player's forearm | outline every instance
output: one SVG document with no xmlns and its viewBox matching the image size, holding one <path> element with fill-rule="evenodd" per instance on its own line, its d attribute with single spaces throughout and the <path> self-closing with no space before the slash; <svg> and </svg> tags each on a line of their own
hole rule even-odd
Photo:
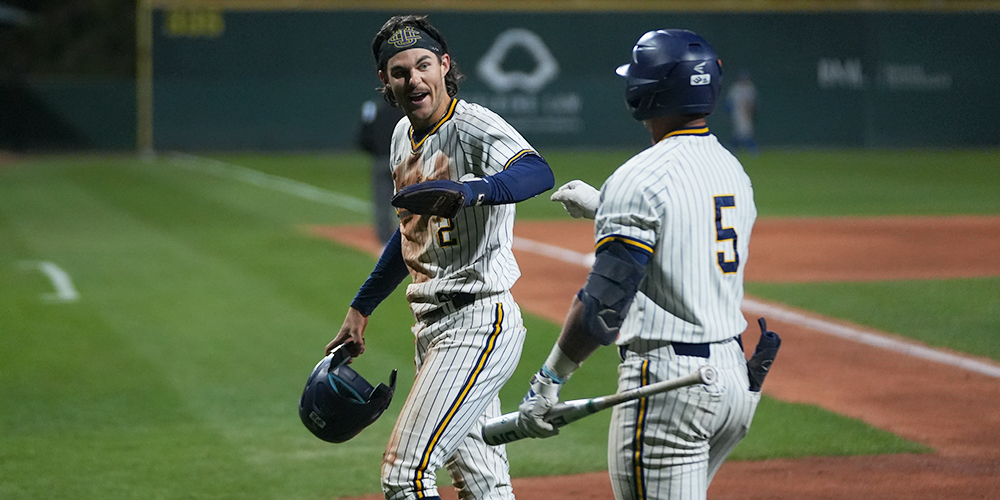
<svg viewBox="0 0 1000 500">
<path fill-rule="evenodd" d="M 369 316 L 380 303 L 399 285 L 409 272 L 402 257 L 401 246 L 401 235 L 398 228 L 387 244 L 377 264 L 369 277 L 360 289 L 352 302 L 351 306 L 365 316 Z"/>
<path fill-rule="evenodd" d="M 584 305 L 575 295 L 557 343 L 565 355 L 575 363 L 580 364 L 595 352 L 602 345 L 584 329 Z"/>
<path fill-rule="evenodd" d="M 551 385 L 557 396 L 559 386 L 567 382 L 573 373 L 581 366 L 583 362 L 601 346 L 589 333 L 583 330 L 584 305 L 575 297 L 564 325 L 560 336 L 539 372 L 533 380 L 533 384 Z"/>
<path fill-rule="evenodd" d="M 481 196 L 482 200 L 475 204 L 486 205 L 494 205 L 520 202 L 535 196 L 550 189 L 554 186 L 554 176 L 549 166 L 542 157 L 534 154 L 526 154 L 498 174 L 481 179 L 465 182 L 473 191 L 473 199 L 477 199 Z"/>
</svg>

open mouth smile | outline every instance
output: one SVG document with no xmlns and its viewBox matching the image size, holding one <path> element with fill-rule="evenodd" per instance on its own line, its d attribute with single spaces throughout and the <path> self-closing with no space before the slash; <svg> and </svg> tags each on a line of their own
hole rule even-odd
<svg viewBox="0 0 1000 500">
<path fill-rule="evenodd" d="M 411 102 L 415 104 L 418 104 L 422 102 L 429 96 L 429 92 L 413 92 L 409 94 L 408 93 L 408 97 Z"/>
</svg>

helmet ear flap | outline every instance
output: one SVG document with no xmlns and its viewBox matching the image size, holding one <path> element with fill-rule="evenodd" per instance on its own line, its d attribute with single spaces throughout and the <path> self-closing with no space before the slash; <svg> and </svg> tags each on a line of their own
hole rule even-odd
<svg viewBox="0 0 1000 500">
<path fill-rule="evenodd" d="M 626 96 L 626 104 L 629 109 L 632 113 L 636 113 L 645 108 L 648 104 L 648 96 L 636 96 L 632 97 Z"/>
<path fill-rule="evenodd" d="M 395 390 L 397 371 L 393 370 L 390 375 L 390 386 L 380 383 L 374 388 L 359 374 L 346 364 L 352 358 L 341 345 L 320 361 L 313 370 L 308 379 L 299 400 L 299 417 L 307 429 L 317 437 L 327 442 L 338 443 L 344 442 L 354 437 L 380 417 L 389 406 Z"/>
</svg>

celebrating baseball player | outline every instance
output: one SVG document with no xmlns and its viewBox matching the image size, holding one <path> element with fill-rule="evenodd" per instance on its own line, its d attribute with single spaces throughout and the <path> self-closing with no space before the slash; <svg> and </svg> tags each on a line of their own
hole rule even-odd
<svg viewBox="0 0 1000 500">
<path fill-rule="evenodd" d="M 707 364 L 717 369 L 717 383 L 684 387 L 613 407 L 609 442 L 609 470 L 616 499 L 705 499 L 709 482 L 731 450 L 746 435 L 761 395 L 752 389 L 740 336 L 747 324 L 740 310 L 751 231 L 756 215 L 751 182 L 738 160 L 710 133 L 704 117 L 713 111 L 720 90 L 721 62 L 703 37 L 686 30 L 658 30 L 645 33 L 632 48 L 631 61 L 616 70 L 627 82 L 625 98 L 632 115 L 650 131 L 653 145 L 619 166 L 598 191 L 581 181 L 569 182 L 551 196 L 562 203 L 572 216 L 595 218 L 596 259 L 585 285 L 576 295 L 559 338 L 519 407 L 518 426 L 529 437 L 549 437 L 559 430 L 544 418 L 558 397 L 561 386 L 599 346 L 617 343 L 621 356 L 618 392 L 683 376 Z"/>
<path fill-rule="evenodd" d="M 447 466 L 462 499 L 513 499 L 505 448 L 486 445 L 479 431 L 486 419 L 500 414 L 499 390 L 512 374 L 521 354 L 525 331 L 519 309 L 509 290 L 520 274 L 512 252 L 514 204 L 553 188 L 554 177 L 547 163 L 518 132 L 491 110 L 456 98 L 461 75 L 440 32 L 421 16 L 399 16 L 389 19 L 374 38 L 372 48 L 385 99 L 406 113 L 393 130 L 391 161 L 396 190 L 392 202 L 400 217 L 400 226 L 390 240 L 373 271 L 355 297 L 340 330 L 326 351 L 346 342 L 355 356 L 364 352 L 364 330 L 375 307 L 409 275 L 406 297 L 415 316 L 416 378 L 390 438 L 382 464 L 382 484 L 386 500 L 437 499 L 436 470 Z"/>
</svg>

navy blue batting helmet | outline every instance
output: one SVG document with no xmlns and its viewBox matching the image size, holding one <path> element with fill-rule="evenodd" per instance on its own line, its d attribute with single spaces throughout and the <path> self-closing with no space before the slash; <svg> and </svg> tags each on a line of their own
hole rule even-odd
<svg viewBox="0 0 1000 500">
<path fill-rule="evenodd" d="M 721 62 L 715 52 L 705 39 L 691 31 L 676 29 L 649 31 L 640 38 L 633 48 L 630 62 L 617 68 L 617 73 L 628 81 L 625 96 L 627 105 L 633 117 L 638 120 L 675 114 L 708 114 L 713 111 L 720 92 L 722 71 Z"/>
<path fill-rule="evenodd" d="M 374 387 L 346 363 L 351 359 L 345 344 L 341 344 L 316 365 L 307 381 L 299 402 L 299 411 L 302 422 L 317 438 L 334 443 L 342 443 L 359 434 L 363 429 L 377 420 L 389 405 L 394 393 L 397 371 L 393 370 L 390 375 L 390 386 L 381 383 Z"/>
</svg>

